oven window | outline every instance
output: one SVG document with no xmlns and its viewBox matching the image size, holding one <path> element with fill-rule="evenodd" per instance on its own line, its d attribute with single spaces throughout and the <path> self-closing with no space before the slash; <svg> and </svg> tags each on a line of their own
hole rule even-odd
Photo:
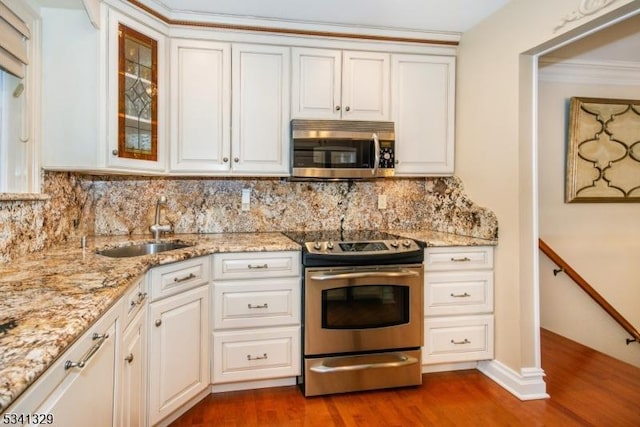
<svg viewBox="0 0 640 427">
<path fill-rule="evenodd" d="M 363 286 L 353 286 L 330 289 L 322 291 L 322 328 L 327 329 L 366 329 L 405 324 L 409 322 L 409 287 L 396 285 L 365 285 Z"/>
</svg>

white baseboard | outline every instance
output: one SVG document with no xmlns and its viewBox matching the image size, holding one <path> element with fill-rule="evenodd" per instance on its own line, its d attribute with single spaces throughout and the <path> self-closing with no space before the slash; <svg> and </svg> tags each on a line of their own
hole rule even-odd
<svg viewBox="0 0 640 427">
<path fill-rule="evenodd" d="M 544 381 L 544 371 L 539 368 L 524 368 L 518 373 L 500 362 L 495 360 L 483 361 L 478 363 L 477 369 L 514 395 L 522 401 L 550 398 L 546 391 L 546 385 Z"/>
</svg>

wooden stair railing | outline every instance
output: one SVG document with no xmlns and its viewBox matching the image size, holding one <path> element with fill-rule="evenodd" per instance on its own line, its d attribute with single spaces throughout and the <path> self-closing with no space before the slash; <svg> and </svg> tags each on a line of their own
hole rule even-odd
<svg viewBox="0 0 640 427">
<path fill-rule="evenodd" d="M 630 323 L 612 306 L 581 276 L 561 257 L 541 239 L 539 239 L 539 247 L 541 251 L 559 267 L 559 269 L 554 269 L 554 276 L 560 272 L 564 272 L 594 300 L 598 304 L 623 328 L 634 338 L 626 339 L 627 345 L 633 342 L 640 342 L 640 334 L 631 323 Z"/>
</svg>

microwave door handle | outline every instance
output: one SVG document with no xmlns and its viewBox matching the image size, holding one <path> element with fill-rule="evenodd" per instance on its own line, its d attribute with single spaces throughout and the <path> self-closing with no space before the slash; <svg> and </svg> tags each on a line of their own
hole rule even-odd
<svg viewBox="0 0 640 427">
<path fill-rule="evenodd" d="M 377 175 L 377 171 L 380 160 L 380 145 L 379 138 L 377 134 L 378 133 L 373 133 L 372 137 L 374 142 L 374 148 L 375 152 L 374 159 L 374 165 L 372 171 L 372 176 L 376 176 Z"/>
</svg>

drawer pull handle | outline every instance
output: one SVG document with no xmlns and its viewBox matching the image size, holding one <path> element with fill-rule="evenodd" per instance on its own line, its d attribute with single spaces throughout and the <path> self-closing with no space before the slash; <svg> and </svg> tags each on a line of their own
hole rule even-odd
<svg viewBox="0 0 640 427">
<path fill-rule="evenodd" d="M 466 292 L 462 293 L 464 294 L 457 294 L 451 293 L 450 296 L 454 298 L 464 298 L 472 296 Z"/>
<path fill-rule="evenodd" d="M 249 269 L 266 269 L 268 268 L 268 264 L 265 263 L 265 264 L 254 265 L 250 264 L 248 266 Z"/>
<path fill-rule="evenodd" d="M 124 360 L 130 364 L 132 363 L 134 359 L 134 356 L 131 352 L 130 354 L 126 356 Z"/>
<path fill-rule="evenodd" d="M 174 280 L 175 283 L 178 283 L 190 280 L 195 278 L 196 277 L 194 273 L 190 273 L 189 275 L 181 278 L 176 277 Z"/>
<path fill-rule="evenodd" d="M 268 359 L 267 353 L 263 353 L 263 355 L 262 356 L 258 356 L 252 357 L 251 355 L 247 355 L 247 360 L 261 360 Z"/>
<path fill-rule="evenodd" d="M 90 359 L 101 347 L 105 341 L 109 338 L 109 333 L 102 334 L 94 333 L 91 340 L 97 340 L 98 342 L 92 346 L 86 354 L 82 358 L 80 362 L 74 362 L 70 360 L 67 360 L 64 365 L 64 369 L 66 370 L 77 367 L 78 368 L 83 368 Z"/>
<path fill-rule="evenodd" d="M 140 304 L 144 301 L 147 296 L 147 293 L 145 293 L 139 292 L 135 301 L 131 301 L 130 303 L 130 307 L 132 308 L 139 304 Z"/>
<path fill-rule="evenodd" d="M 468 262 L 472 260 L 470 258 L 465 256 L 466 257 L 461 258 L 457 258 L 451 257 L 450 261 L 451 260 L 453 262 Z"/>
<path fill-rule="evenodd" d="M 248 304 L 248 308 L 251 309 L 267 309 L 268 307 L 268 303 L 263 303 L 265 304 L 257 305 Z"/>
<path fill-rule="evenodd" d="M 139 292 L 137 296 L 137 300 L 136 302 L 137 304 L 141 304 L 146 298 L 148 293 L 144 292 L 145 293 Z"/>
<path fill-rule="evenodd" d="M 470 344 L 471 342 L 466 338 L 462 341 L 456 341 L 452 339 L 451 342 L 452 344 L 457 345 Z"/>
<path fill-rule="evenodd" d="M 155 322 L 155 326 L 158 327 L 160 327 L 162 325 L 162 321 L 161 319 L 157 319 Z"/>
</svg>

